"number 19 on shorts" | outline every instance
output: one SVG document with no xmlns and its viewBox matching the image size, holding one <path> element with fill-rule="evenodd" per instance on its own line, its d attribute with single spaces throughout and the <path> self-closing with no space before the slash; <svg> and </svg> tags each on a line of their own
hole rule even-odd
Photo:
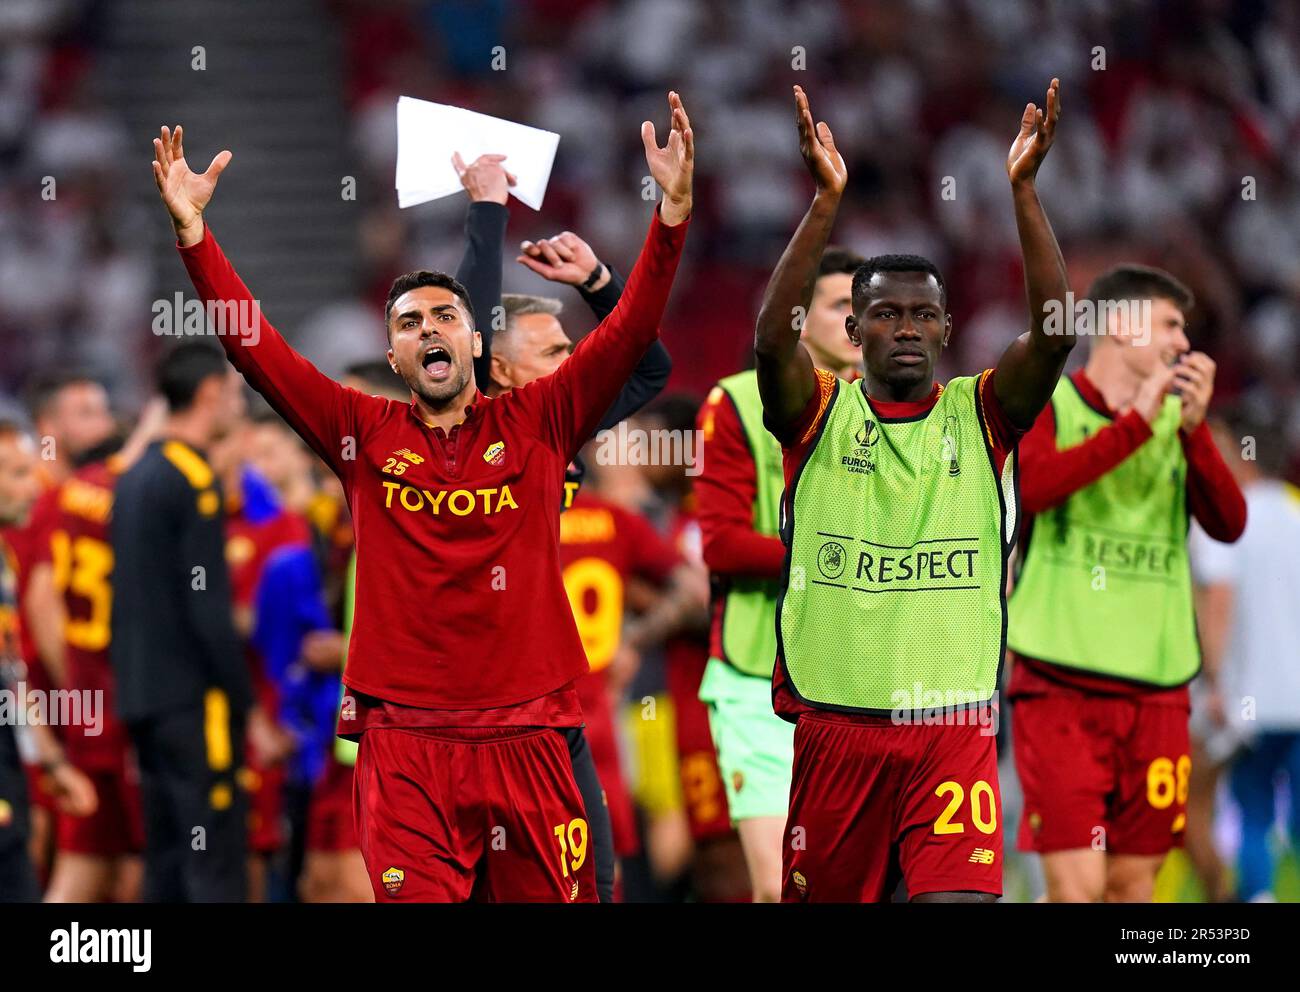
<svg viewBox="0 0 1300 992">
<path fill-rule="evenodd" d="M 582 818 L 576 818 L 566 823 L 557 824 L 552 830 L 559 843 L 562 877 L 569 878 L 571 869 L 575 874 L 585 862 L 588 844 L 588 830 L 587 821 Z"/>
</svg>

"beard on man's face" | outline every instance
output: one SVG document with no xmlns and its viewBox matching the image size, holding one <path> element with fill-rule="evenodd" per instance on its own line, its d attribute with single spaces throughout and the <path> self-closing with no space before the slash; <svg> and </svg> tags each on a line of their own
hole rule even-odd
<svg viewBox="0 0 1300 992">
<path fill-rule="evenodd" d="M 430 406 L 436 408 L 443 407 L 461 393 L 469 382 L 471 369 L 463 363 L 453 359 L 449 373 L 443 381 L 433 381 L 425 373 L 423 366 L 417 365 L 412 368 L 402 367 L 402 378 L 413 393 Z"/>
</svg>

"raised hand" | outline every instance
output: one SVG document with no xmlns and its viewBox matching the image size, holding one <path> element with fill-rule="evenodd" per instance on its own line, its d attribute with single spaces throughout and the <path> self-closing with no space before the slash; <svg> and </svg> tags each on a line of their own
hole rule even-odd
<svg viewBox="0 0 1300 992">
<path fill-rule="evenodd" d="M 216 155 L 204 174 L 195 173 L 184 159 L 182 127 L 178 125 L 173 133 L 165 126 L 160 129 L 160 137 L 153 140 L 155 159 L 153 163 L 153 172 L 161 197 L 171 216 L 174 228 L 182 245 L 189 246 L 201 240 L 203 231 L 202 212 L 212 197 L 217 180 L 233 156 L 229 150 L 223 150 Z"/>
<path fill-rule="evenodd" d="M 526 241 L 520 245 L 522 253 L 516 260 L 547 280 L 577 286 L 583 285 L 601 263 L 587 242 L 571 232 L 565 231 L 559 235 L 536 242 Z M 596 289 L 609 279 L 608 270 L 602 267 L 600 276 L 591 288 Z"/>
<path fill-rule="evenodd" d="M 1161 365 L 1154 369 L 1142 382 L 1132 402 L 1121 409 L 1120 413 L 1127 413 L 1129 409 L 1135 409 L 1148 424 L 1154 424 L 1163 408 L 1165 398 L 1175 384 L 1175 368 Z"/>
<path fill-rule="evenodd" d="M 847 182 L 847 170 L 843 159 L 836 148 L 831 130 L 825 122 L 814 124 L 806 95 L 800 86 L 795 86 L 796 120 L 800 142 L 800 151 L 810 172 L 817 184 L 819 194 L 824 191 L 838 196 L 842 193 Z"/>
<path fill-rule="evenodd" d="M 1181 356 L 1178 363 L 1172 368 L 1174 387 L 1178 390 L 1181 400 L 1181 428 L 1190 433 L 1203 423 L 1212 397 L 1216 364 L 1209 356 L 1201 352 L 1190 352 Z"/>
<path fill-rule="evenodd" d="M 1056 126 L 1060 116 L 1059 79 L 1053 78 L 1047 92 L 1045 112 L 1032 103 L 1027 104 L 1022 117 L 1020 130 L 1011 147 L 1007 162 L 1007 172 L 1012 183 L 1032 182 L 1054 139 Z"/>
<path fill-rule="evenodd" d="M 452 155 L 452 165 L 473 202 L 488 201 L 506 205 L 510 187 L 517 185 L 517 177 L 506 170 L 502 164 L 507 156 L 496 154 L 480 155 L 471 165 L 466 166 L 458 151 Z"/>
<path fill-rule="evenodd" d="M 643 122 L 641 132 L 647 163 L 652 176 L 663 192 L 664 197 L 660 212 L 663 221 L 672 226 L 684 221 L 691 211 L 694 155 L 693 135 L 687 115 L 679 95 L 675 92 L 669 92 L 669 101 L 672 120 L 666 146 L 659 148 L 654 125 L 650 120 Z"/>
</svg>

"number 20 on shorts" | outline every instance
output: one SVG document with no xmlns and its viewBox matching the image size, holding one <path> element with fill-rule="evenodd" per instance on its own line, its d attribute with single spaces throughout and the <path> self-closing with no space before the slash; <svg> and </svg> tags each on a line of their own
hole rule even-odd
<svg viewBox="0 0 1300 992">
<path fill-rule="evenodd" d="M 986 780 L 979 780 L 971 787 L 969 795 L 970 811 L 970 821 L 979 832 L 986 835 L 993 834 L 997 828 L 997 813 L 995 796 L 992 788 Z M 935 795 L 942 798 L 949 797 L 948 805 L 934 822 L 933 830 L 936 835 L 956 834 L 965 832 L 965 823 L 953 821 L 966 800 L 966 791 L 960 783 L 950 780 L 942 783 L 935 789 Z"/>
</svg>

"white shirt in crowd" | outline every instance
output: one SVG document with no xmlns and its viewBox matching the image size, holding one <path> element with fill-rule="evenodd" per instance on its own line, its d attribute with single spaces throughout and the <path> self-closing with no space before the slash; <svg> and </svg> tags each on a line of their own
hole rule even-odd
<svg viewBox="0 0 1300 992">
<path fill-rule="evenodd" d="M 1220 672 L 1221 695 L 1228 720 L 1245 737 L 1259 732 L 1300 730 L 1300 489 L 1278 480 L 1261 480 L 1243 487 L 1248 513 L 1245 534 L 1233 545 L 1213 541 L 1197 526 L 1192 527 L 1191 546 L 1193 572 L 1198 584 L 1225 583 L 1233 587 L 1233 621 Z M 1253 706 L 1254 720 L 1248 719 Z"/>
</svg>

